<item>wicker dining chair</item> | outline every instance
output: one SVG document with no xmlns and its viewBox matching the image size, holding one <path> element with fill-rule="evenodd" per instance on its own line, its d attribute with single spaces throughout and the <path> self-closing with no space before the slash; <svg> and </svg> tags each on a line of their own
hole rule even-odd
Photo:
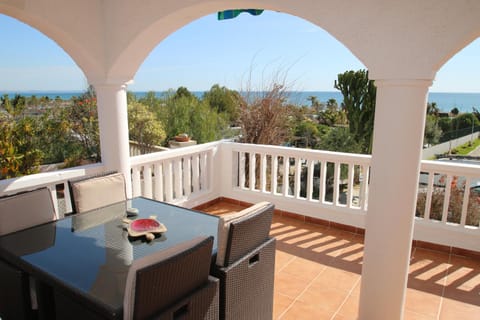
<svg viewBox="0 0 480 320">
<path fill-rule="evenodd" d="M 126 187 L 125 178 L 122 173 L 110 172 L 105 172 L 97 175 L 84 177 L 68 181 L 73 213 L 81 213 L 126 200 Z"/>
<path fill-rule="evenodd" d="M 222 216 L 219 222 L 217 260 L 211 271 L 212 275 L 220 279 L 220 319 L 272 319 L 273 309 L 273 297 L 275 254 L 275 238 L 270 238 L 269 234 L 275 205 L 267 202 L 261 202 L 240 212 Z"/>
<path fill-rule="evenodd" d="M 218 319 L 219 315 L 219 280 L 209 275 L 213 242 L 213 237 L 201 237 L 182 243 L 174 247 L 134 261 L 129 270 L 126 283 L 124 302 L 124 320 L 148 319 L 152 318 L 169 320 L 178 319 L 190 320 L 211 319 Z"/>
<path fill-rule="evenodd" d="M 48 188 L 43 188 L 0 198 L 0 236 L 55 220 L 56 216 L 54 207 L 50 192 Z M 29 275 L 4 261 L 0 260 L 0 318 L 4 320 L 13 319 L 31 319 L 35 317 L 35 313 L 34 309 L 37 309 L 36 290 L 33 280 Z"/>
</svg>

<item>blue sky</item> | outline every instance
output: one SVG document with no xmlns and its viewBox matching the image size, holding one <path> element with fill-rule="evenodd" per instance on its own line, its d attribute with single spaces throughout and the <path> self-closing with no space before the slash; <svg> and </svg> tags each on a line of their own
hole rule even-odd
<svg viewBox="0 0 480 320">
<path fill-rule="evenodd" d="M 252 82 L 250 89 L 261 90 L 278 77 L 285 82 L 291 90 L 320 91 L 334 91 L 333 83 L 338 73 L 365 68 L 344 46 L 322 29 L 300 18 L 277 12 L 265 12 L 257 18 L 244 13 L 232 20 L 217 21 L 216 14 L 208 15 L 185 26 L 160 43 L 150 54 L 139 69 L 129 90 L 133 91 L 164 90 L 184 86 L 193 91 L 208 90 L 214 83 L 238 90 L 246 88 L 250 75 Z M 0 91 L 59 91 L 84 90 L 88 84 L 82 72 L 68 55 L 54 42 L 36 30 L 14 19 L 0 14 L 0 35 L 3 43 L 0 52 Z M 480 40 L 479 38 L 451 59 L 438 73 L 431 92 L 480 92 L 480 82 L 477 77 L 480 72 Z"/>
</svg>

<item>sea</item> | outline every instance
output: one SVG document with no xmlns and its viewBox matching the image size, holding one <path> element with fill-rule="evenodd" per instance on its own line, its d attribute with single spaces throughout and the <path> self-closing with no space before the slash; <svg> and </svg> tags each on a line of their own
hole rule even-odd
<svg viewBox="0 0 480 320">
<path fill-rule="evenodd" d="M 448 112 L 456 107 L 460 112 L 471 113 L 475 107 L 480 112 L 480 93 L 457 93 L 435 92 L 430 92 L 428 96 L 428 102 L 435 102 L 438 108 L 443 112 Z M 313 96 L 317 98 L 318 101 L 325 103 L 330 99 L 335 99 L 339 105 L 343 100 L 342 94 L 338 91 L 292 91 L 288 93 L 288 98 L 290 103 L 300 106 L 308 106 L 311 104 L 309 98 Z M 59 91 L 57 92 L 53 91 L 45 92 L 39 91 L 17 92 L 4 92 L 0 91 L 0 97 L 7 93 L 11 99 L 16 94 L 18 94 L 29 97 L 35 95 L 37 98 L 46 96 L 51 99 L 59 97 L 63 100 L 68 100 L 75 96 L 81 95 L 84 91 Z M 133 92 L 138 99 L 143 97 L 148 93 L 145 91 L 141 91 L 137 92 Z M 192 91 L 193 94 L 200 98 L 204 95 L 204 91 Z M 156 92 L 156 97 L 161 97 L 165 92 Z"/>
</svg>

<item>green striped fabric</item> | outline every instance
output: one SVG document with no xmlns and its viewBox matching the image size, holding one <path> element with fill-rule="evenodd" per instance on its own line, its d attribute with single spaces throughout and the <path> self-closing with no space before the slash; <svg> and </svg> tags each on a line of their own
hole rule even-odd
<svg viewBox="0 0 480 320">
<path fill-rule="evenodd" d="M 257 16 L 263 13 L 264 9 L 233 9 L 231 10 L 227 10 L 219 12 L 217 17 L 219 21 L 220 20 L 232 19 L 236 17 L 240 14 L 244 12 L 246 12 L 254 16 Z"/>
</svg>

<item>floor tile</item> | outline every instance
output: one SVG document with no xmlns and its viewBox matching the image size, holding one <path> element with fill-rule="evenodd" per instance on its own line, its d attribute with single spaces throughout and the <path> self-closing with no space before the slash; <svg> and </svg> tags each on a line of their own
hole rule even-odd
<svg viewBox="0 0 480 320">
<path fill-rule="evenodd" d="M 460 301 L 445 298 L 442 304 L 442 307 L 440 313 L 439 319 L 442 320 L 458 319 L 467 320 L 476 320 L 480 319 L 480 305 L 474 305 Z M 477 296 L 477 301 L 480 300 L 480 296 Z"/>
<path fill-rule="evenodd" d="M 407 291 L 405 305 L 405 309 L 425 316 L 434 317 L 438 315 L 440 308 L 441 300 L 441 296 L 413 289 L 408 288 Z"/>
<path fill-rule="evenodd" d="M 281 271 L 275 274 L 275 278 L 274 288 L 275 292 L 282 294 L 291 298 L 296 298 L 306 289 L 310 282 L 309 280 L 306 280 L 291 274 Z"/>
<path fill-rule="evenodd" d="M 292 306 L 280 319 L 283 320 L 329 320 L 333 317 L 335 313 L 318 307 L 317 305 L 309 304 L 300 301 L 296 301 Z"/>
<path fill-rule="evenodd" d="M 313 261 L 307 259 L 296 257 L 298 258 L 293 259 L 290 263 L 283 268 L 282 271 L 298 277 L 304 280 L 311 281 L 315 279 L 326 267 L 323 265 Z"/>
<path fill-rule="evenodd" d="M 320 308 L 325 309 L 329 311 L 336 312 L 347 298 L 349 293 L 346 291 L 324 286 L 312 285 L 305 290 L 298 298 L 298 301 L 308 304 L 316 306 Z"/>
<path fill-rule="evenodd" d="M 274 295 L 273 315 L 273 319 L 278 319 L 280 315 L 281 315 L 286 312 L 287 309 L 293 304 L 294 300 L 293 298 L 284 295 L 277 292 L 275 292 Z"/>
<path fill-rule="evenodd" d="M 326 267 L 324 271 L 314 280 L 312 284 L 318 286 L 322 286 L 329 287 L 349 292 L 355 287 L 360 280 L 360 275 L 355 273 L 350 272 L 335 268 L 336 267 Z"/>
<path fill-rule="evenodd" d="M 354 294 L 350 294 L 339 309 L 338 314 L 343 316 L 347 318 L 355 318 L 355 320 L 358 316 L 359 299 L 359 295 Z"/>
</svg>

